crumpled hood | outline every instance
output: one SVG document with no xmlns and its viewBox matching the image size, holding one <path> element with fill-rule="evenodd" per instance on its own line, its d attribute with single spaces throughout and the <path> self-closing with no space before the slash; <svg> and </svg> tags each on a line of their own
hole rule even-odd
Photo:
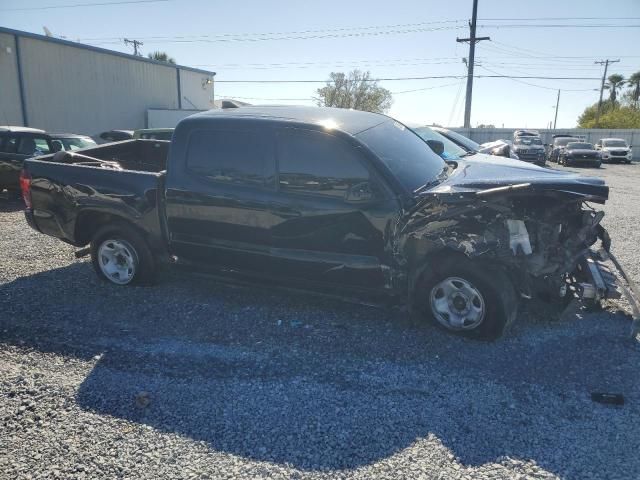
<svg viewBox="0 0 640 480">
<path fill-rule="evenodd" d="M 477 192 L 504 187 L 519 185 L 529 191 L 555 191 L 583 197 L 603 204 L 607 198 L 609 189 L 601 178 L 583 176 L 542 167 L 518 160 L 479 154 L 458 160 L 458 166 L 445 181 L 428 192 L 433 193 Z"/>
</svg>

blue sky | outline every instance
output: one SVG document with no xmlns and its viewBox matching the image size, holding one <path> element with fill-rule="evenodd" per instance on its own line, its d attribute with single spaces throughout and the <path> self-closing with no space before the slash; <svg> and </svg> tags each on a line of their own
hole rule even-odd
<svg viewBox="0 0 640 480">
<path fill-rule="evenodd" d="M 49 8 L 53 6 L 121 2 L 125 0 L 0 0 L 0 25 L 42 34 L 44 25 L 55 35 L 129 53 L 132 49 L 121 42 L 123 37 L 143 39 L 142 51 L 165 50 L 181 64 L 217 71 L 216 97 L 242 97 L 253 103 L 310 104 L 318 83 L 283 84 L 222 83 L 226 80 L 324 80 L 331 71 L 369 70 L 374 77 L 383 78 L 466 75 L 462 58 L 468 56 L 468 45 L 456 43 L 456 37 L 468 37 L 467 20 L 471 17 L 472 0 L 301 1 L 287 0 L 168 0 L 155 2 Z M 510 0 L 479 0 L 478 35 L 490 36 L 493 41 L 478 43 L 476 75 L 501 74 L 527 76 L 590 77 L 594 80 L 564 80 L 477 78 L 474 84 L 472 124 L 487 123 L 508 127 L 545 127 L 553 118 L 557 89 L 562 89 L 558 119 L 558 127 L 573 127 L 585 106 L 597 101 L 602 67 L 592 64 L 596 59 L 621 58 L 610 70 L 627 76 L 640 68 L 640 28 L 625 28 L 620 25 L 640 25 L 640 0 L 580 0 L 521 2 Z M 464 105 L 464 79 L 434 79 L 380 82 L 395 94 L 391 115 L 407 123 L 433 123 L 455 126 L 462 125 Z M 597 24 L 611 27 L 583 27 Z M 552 17 L 558 20 L 537 20 Z"/>
</svg>

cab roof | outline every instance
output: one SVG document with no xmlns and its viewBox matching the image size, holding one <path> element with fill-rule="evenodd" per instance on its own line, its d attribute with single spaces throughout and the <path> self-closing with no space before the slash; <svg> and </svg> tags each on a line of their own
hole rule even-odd
<svg viewBox="0 0 640 480">
<path fill-rule="evenodd" d="M 352 135 L 356 134 L 390 120 L 390 117 L 380 114 L 348 109 L 325 107 L 287 106 L 249 106 L 237 108 L 217 109 L 196 114 L 187 118 L 247 118 L 269 120 L 276 122 L 292 122 L 322 126 L 343 131 Z"/>
<path fill-rule="evenodd" d="M 45 133 L 45 131 L 44 130 L 27 127 L 19 126 L 0 126 L 0 132 L 14 132 L 37 133 Z"/>
</svg>

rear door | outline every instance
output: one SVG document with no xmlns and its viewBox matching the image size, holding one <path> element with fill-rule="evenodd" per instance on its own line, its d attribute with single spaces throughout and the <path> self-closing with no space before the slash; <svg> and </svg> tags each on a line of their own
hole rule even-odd
<svg viewBox="0 0 640 480">
<path fill-rule="evenodd" d="M 278 191 L 277 201 L 273 203 L 274 223 L 271 230 L 273 263 L 278 274 L 291 279 L 323 283 L 336 287 L 344 286 L 369 289 L 382 289 L 390 286 L 386 266 L 390 262 L 385 248 L 386 232 L 390 219 L 397 210 L 397 204 L 370 165 L 364 151 L 344 139 L 319 131 L 294 128 L 279 129 L 277 137 Z"/>
<path fill-rule="evenodd" d="M 263 273 L 270 269 L 270 230 L 274 223 L 271 206 L 276 194 L 275 175 L 274 140 L 268 129 L 215 126 L 194 129 L 188 136 L 184 164 L 176 166 L 169 171 L 166 193 L 166 210 L 169 241 L 172 252 L 183 258 L 205 265 L 210 265 L 258 273 Z"/>
</svg>

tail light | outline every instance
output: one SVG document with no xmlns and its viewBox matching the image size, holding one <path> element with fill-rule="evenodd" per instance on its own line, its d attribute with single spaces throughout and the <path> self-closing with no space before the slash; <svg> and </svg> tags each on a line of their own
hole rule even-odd
<svg viewBox="0 0 640 480">
<path fill-rule="evenodd" d="M 32 177 L 30 173 L 26 170 L 22 169 L 19 180 L 22 196 L 27 209 L 31 209 L 32 207 L 31 189 Z"/>
</svg>

